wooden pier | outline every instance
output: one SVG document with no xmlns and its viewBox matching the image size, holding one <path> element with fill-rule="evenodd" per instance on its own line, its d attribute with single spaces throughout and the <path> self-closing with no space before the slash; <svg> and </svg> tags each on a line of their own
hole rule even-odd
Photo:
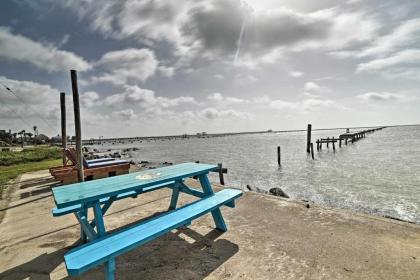
<svg viewBox="0 0 420 280">
<path fill-rule="evenodd" d="M 316 141 L 317 147 L 317 151 L 323 150 L 322 149 L 322 144 L 326 144 L 326 147 L 329 148 L 329 145 L 332 144 L 332 147 L 335 152 L 336 146 L 337 141 L 340 149 L 342 147 L 342 143 L 343 141 L 345 145 L 348 145 L 348 142 L 354 143 L 355 142 L 366 137 L 366 135 L 382 129 L 386 127 L 376 127 L 378 128 L 374 128 L 355 132 L 347 132 L 338 136 L 338 138 L 334 137 L 330 137 L 318 139 Z"/>
</svg>

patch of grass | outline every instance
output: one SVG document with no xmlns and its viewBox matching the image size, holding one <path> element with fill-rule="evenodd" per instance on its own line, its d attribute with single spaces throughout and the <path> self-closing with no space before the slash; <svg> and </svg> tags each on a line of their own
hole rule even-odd
<svg viewBox="0 0 420 280">
<path fill-rule="evenodd" d="M 45 160 L 37 162 L 22 163 L 14 165 L 6 166 L 0 166 L 0 199 L 4 187 L 5 187 L 7 182 L 15 178 L 19 175 L 28 172 L 42 170 L 47 169 L 51 167 L 58 166 L 62 165 L 62 159 L 48 159 L 50 160 Z"/>
<path fill-rule="evenodd" d="M 4 151 L 0 152 L 0 166 L 7 166 L 19 164 L 24 163 L 37 162 L 45 160 L 58 159 L 62 158 L 62 153 L 60 148 L 54 147 L 37 147 L 35 148 L 31 148 L 25 149 L 21 151 Z"/>
</svg>

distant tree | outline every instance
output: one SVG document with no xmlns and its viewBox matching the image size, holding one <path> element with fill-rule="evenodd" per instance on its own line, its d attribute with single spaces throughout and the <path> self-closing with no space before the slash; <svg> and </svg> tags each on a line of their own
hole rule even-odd
<svg viewBox="0 0 420 280">
<path fill-rule="evenodd" d="M 26 133 L 25 132 L 25 136 L 28 136 L 30 141 L 31 142 L 32 142 L 32 138 L 33 134 L 30 132 Z"/>
</svg>

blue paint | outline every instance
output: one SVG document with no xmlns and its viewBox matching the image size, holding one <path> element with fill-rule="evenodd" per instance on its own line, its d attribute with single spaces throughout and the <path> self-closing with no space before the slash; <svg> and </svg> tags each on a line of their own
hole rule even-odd
<svg viewBox="0 0 420 280">
<path fill-rule="evenodd" d="M 227 227 L 224 220 L 220 210 L 219 208 L 215 209 L 211 212 L 211 213 L 217 229 L 221 230 L 221 231 L 225 232 L 227 231 Z M 207 195 L 213 195 L 214 193 L 212 189 L 211 185 L 206 174 L 203 174 L 199 176 L 199 179 L 204 192 Z"/>
<path fill-rule="evenodd" d="M 106 262 L 114 261 L 115 257 L 146 243 L 174 229 L 190 223 L 191 221 L 217 209 L 242 195 L 242 191 L 234 189 L 225 189 L 206 198 L 201 199 L 192 203 L 162 215 L 120 231 L 103 237 L 74 249 L 69 252 L 64 256 L 67 269 L 70 276 L 78 275 L 96 266 Z"/>
<path fill-rule="evenodd" d="M 115 199 L 116 200 L 124 199 L 129 197 L 133 198 L 137 197 L 138 194 L 145 193 L 156 190 L 162 188 L 171 186 L 174 182 L 167 182 L 169 183 L 160 184 L 148 187 L 142 188 L 141 190 L 135 191 L 131 191 L 124 193 L 118 194 Z M 63 208 L 53 208 L 52 212 L 53 216 L 60 216 L 75 212 L 80 211 L 82 204 L 75 204 L 77 205 L 70 206 Z M 110 198 L 106 196 L 106 198 L 99 199 L 101 204 L 105 204 L 109 202 Z"/>
<path fill-rule="evenodd" d="M 58 209 L 85 203 L 92 202 L 131 191 L 140 191 L 144 188 L 159 184 L 167 183 L 196 175 L 205 174 L 212 170 L 216 170 L 218 165 L 212 165 L 192 163 L 185 163 L 156 169 L 149 170 L 118 176 L 68 185 L 54 188 L 52 189 L 56 205 Z M 138 176 L 145 176 L 149 174 L 160 174 L 153 178 L 141 180 L 137 179 Z"/>
</svg>

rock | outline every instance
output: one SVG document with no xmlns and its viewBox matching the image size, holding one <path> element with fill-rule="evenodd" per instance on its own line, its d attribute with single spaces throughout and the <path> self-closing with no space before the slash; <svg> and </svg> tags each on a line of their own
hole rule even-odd
<svg viewBox="0 0 420 280">
<path fill-rule="evenodd" d="M 289 198 L 289 196 L 285 193 L 284 192 L 282 189 L 278 188 L 271 188 L 269 191 L 270 194 L 276 196 L 287 198 Z"/>
<path fill-rule="evenodd" d="M 308 208 L 309 210 L 310 206 L 309 204 L 308 204 L 306 204 L 306 208 Z"/>
</svg>

